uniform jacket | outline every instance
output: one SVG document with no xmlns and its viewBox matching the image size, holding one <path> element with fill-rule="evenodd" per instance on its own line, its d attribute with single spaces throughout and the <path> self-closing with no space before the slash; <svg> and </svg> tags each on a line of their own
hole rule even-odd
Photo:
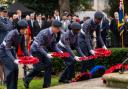
<svg viewBox="0 0 128 89">
<path fill-rule="evenodd" d="M 14 30 L 10 31 L 5 37 L 3 41 L 0 46 L 0 50 L 5 50 L 6 54 L 12 59 L 15 60 L 15 59 L 11 52 L 12 49 L 17 51 L 18 50 L 18 46 L 20 43 L 21 49 L 23 52 L 25 56 L 29 56 L 29 54 L 25 46 L 25 39 L 24 35 L 21 35 L 16 28 L 15 30 Z"/>
<path fill-rule="evenodd" d="M 38 35 L 34 38 L 34 41 L 31 46 L 31 52 L 38 51 L 42 54 L 46 56 L 47 56 L 47 51 L 45 50 L 50 48 L 55 51 L 60 52 L 59 48 L 56 46 L 56 34 L 51 31 L 51 27 L 40 31 Z"/>
<path fill-rule="evenodd" d="M 84 56 L 84 55 L 81 50 L 79 46 L 79 42 L 78 44 L 79 40 L 78 42 L 79 38 L 78 40 L 78 34 L 72 34 L 74 33 L 70 30 L 71 31 L 66 32 L 63 34 L 62 35 L 58 44 L 62 47 L 66 49 L 68 53 L 69 52 L 74 58 L 75 56 L 75 55 L 72 50 L 72 49 L 76 49 L 76 51 L 81 55 L 79 56 Z"/>
<path fill-rule="evenodd" d="M 96 37 L 97 43 L 99 43 L 103 48 L 104 44 L 104 43 L 101 36 L 100 25 L 101 24 L 95 24 L 93 19 L 91 19 L 87 20 L 83 25 L 83 29 L 82 27 L 79 37 L 80 42 L 85 42 L 85 44 L 88 48 L 90 51 L 92 48 L 92 39 L 94 38 L 93 34 L 94 30 L 96 33 Z"/>
</svg>

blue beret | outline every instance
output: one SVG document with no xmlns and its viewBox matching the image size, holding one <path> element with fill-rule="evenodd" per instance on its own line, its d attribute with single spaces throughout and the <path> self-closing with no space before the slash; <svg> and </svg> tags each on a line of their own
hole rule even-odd
<svg viewBox="0 0 128 89">
<path fill-rule="evenodd" d="M 55 19 L 52 23 L 52 26 L 59 27 L 63 26 L 62 25 L 62 23 L 60 21 L 56 20 Z"/>
<path fill-rule="evenodd" d="M 70 26 L 71 29 L 73 30 L 77 30 L 81 29 L 81 27 L 80 23 L 76 22 L 73 22 Z"/>
<path fill-rule="evenodd" d="M 104 16 L 102 12 L 98 11 L 94 14 L 94 16 L 95 18 L 102 19 Z"/>
<path fill-rule="evenodd" d="M 5 6 L 1 6 L 0 9 L 0 11 L 7 11 L 7 7 Z"/>
<path fill-rule="evenodd" d="M 19 21 L 18 22 L 18 26 L 22 28 L 27 28 L 28 24 L 26 20 L 21 20 Z"/>
</svg>

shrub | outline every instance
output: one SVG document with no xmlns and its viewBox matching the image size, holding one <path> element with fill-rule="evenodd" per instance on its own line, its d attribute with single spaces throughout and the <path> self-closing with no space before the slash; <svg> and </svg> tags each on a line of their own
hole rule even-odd
<svg viewBox="0 0 128 89">
<path fill-rule="evenodd" d="M 128 54 L 128 48 L 112 48 L 109 50 L 112 50 L 112 55 L 108 57 L 104 58 L 99 58 L 94 60 L 95 65 L 93 66 L 99 65 L 106 66 L 104 67 L 108 68 L 113 65 L 120 63 L 121 63 L 127 58 Z M 56 75 L 57 74 L 62 71 L 65 67 L 63 61 L 63 59 L 54 58 L 52 62 L 53 64 L 53 71 Z M 75 69 L 76 71 L 80 71 L 81 69 L 81 63 L 76 63 Z"/>
</svg>

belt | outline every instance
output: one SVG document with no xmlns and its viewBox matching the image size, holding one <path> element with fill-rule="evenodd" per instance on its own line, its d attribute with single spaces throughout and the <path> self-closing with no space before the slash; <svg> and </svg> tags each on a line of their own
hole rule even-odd
<svg viewBox="0 0 128 89">
<path fill-rule="evenodd" d="M 86 35 L 84 31 L 82 30 L 84 29 L 81 29 L 81 33 L 84 35 Z"/>
<path fill-rule="evenodd" d="M 65 45 L 60 41 L 59 40 L 58 44 L 63 47 L 65 48 Z"/>
<path fill-rule="evenodd" d="M 38 42 L 34 41 L 33 44 L 34 42 L 35 46 L 39 46 Z M 40 47 L 46 48 L 46 46 L 42 46 Z"/>
<path fill-rule="evenodd" d="M 38 45 L 38 42 L 34 41 L 33 43 L 37 45 Z"/>
<path fill-rule="evenodd" d="M 4 41 L 1 43 L 5 46 L 6 46 L 6 42 Z"/>
<path fill-rule="evenodd" d="M 3 40 L 2 44 L 5 48 L 6 46 L 6 42 L 4 41 Z M 16 48 L 13 46 L 11 46 L 11 49 Z"/>
</svg>

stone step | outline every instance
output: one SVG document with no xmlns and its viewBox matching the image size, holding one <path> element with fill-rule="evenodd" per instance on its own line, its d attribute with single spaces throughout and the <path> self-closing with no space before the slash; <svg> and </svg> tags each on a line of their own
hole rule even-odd
<svg viewBox="0 0 128 89">
<path fill-rule="evenodd" d="M 118 73 L 112 73 L 103 75 L 103 79 L 105 79 L 106 83 L 106 85 L 110 87 L 114 87 L 124 89 L 128 89 L 128 72 L 123 72 L 125 73 L 121 74 L 117 72 Z"/>
<path fill-rule="evenodd" d="M 97 79 L 92 79 L 84 81 L 73 83 L 67 84 L 63 84 L 56 86 L 48 88 L 46 89 L 123 89 L 121 88 L 116 88 L 106 87 L 103 83 L 101 78 L 95 78 Z"/>
</svg>

